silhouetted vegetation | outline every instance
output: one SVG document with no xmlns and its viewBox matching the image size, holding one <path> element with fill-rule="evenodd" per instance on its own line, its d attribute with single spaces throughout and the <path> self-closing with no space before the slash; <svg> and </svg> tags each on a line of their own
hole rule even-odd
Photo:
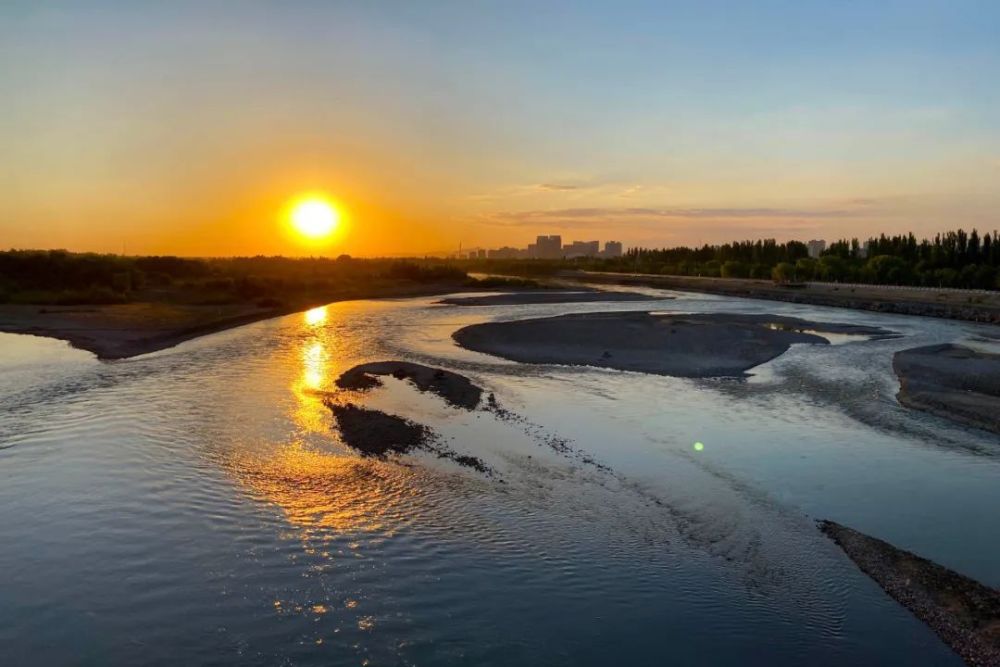
<svg viewBox="0 0 1000 667">
<path fill-rule="evenodd" d="M 784 283 L 816 281 L 1000 290 L 1000 238 L 996 231 L 980 235 L 976 230 L 968 233 L 960 229 L 918 241 L 913 234 L 873 237 L 863 243 L 856 239 L 835 241 L 817 258 L 809 258 L 806 244 L 799 241 L 779 243 L 773 239 L 735 242 L 726 244 L 654 249 L 632 248 L 619 258 L 580 258 L 564 260 L 470 260 L 460 263 L 470 270 L 531 276 L 551 275 L 566 269 L 583 269 L 614 272 L 731 278 L 771 279 Z"/>
<path fill-rule="evenodd" d="M 988 289 L 1000 289 L 1000 237 L 994 232 L 981 235 L 975 230 L 967 233 L 962 229 L 919 241 L 913 234 L 873 237 L 863 244 L 857 239 L 835 241 L 817 258 L 809 258 L 806 244 L 796 241 L 778 243 L 773 240 L 746 241 L 698 248 L 632 249 L 620 258 L 588 261 L 588 265 L 601 270 L 667 274 L 672 275 L 773 279 L 780 282 L 813 281 Z"/>
<path fill-rule="evenodd" d="M 466 282 L 466 287 L 481 289 L 539 289 L 543 287 L 540 283 L 533 279 L 492 275 L 481 278 L 470 277 Z"/>
<path fill-rule="evenodd" d="M 452 264 L 434 260 L 354 259 L 350 257 L 295 259 L 280 257 L 252 257 L 197 259 L 166 256 L 136 257 L 69 252 L 61 250 L 37 251 L 0 251 L 0 302 L 55 305 L 120 303 L 143 300 L 198 304 L 255 303 L 263 307 L 279 307 L 290 302 L 321 299 L 325 295 L 341 294 L 346 290 L 387 283 L 404 284 L 453 283 L 460 287 L 467 279 L 466 273 Z"/>
</svg>

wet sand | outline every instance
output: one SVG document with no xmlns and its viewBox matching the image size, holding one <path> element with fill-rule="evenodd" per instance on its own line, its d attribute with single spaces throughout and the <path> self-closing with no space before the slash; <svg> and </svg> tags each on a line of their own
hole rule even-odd
<svg viewBox="0 0 1000 667">
<path fill-rule="evenodd" d="M 986 354 L 953 343 L 908 349 L 895 353 L 892 366 L 901 383 L 897 398 L 901 404 L 911 408 L 922 410 L 972 426 L 1000 433 L 1000 355 Z"/>
<path fill-rule="evenodd" d="M 359 407 L 350 403 L 340 404 L 329 402 L 328 406 L 335 416 L 342 436 L 346 444 L 366 456 L 384 456 L 389 453 L 407 453 L 428 443 L 433 435 L 429 428 L 406 419 L 379 411 Z"/>
<path fill-rule="evenodd" d="M 358 299 L 424 296 L 460 291 L 464 287 L 448 284 L 408 284 L 345 289 L 318 301 L 298 301 L 273 308 L 263 308 L 253 304 L 198 305 L 165 303 L 152 301 L 110 305 L 48 306 L 0 304 L 0 332 L 27 334 L 67 340 L 73 347 L 92 352 L 101 360 L 123 359 L 176 346 L 182 342 L 213 333 L 339 301 Z"/>
<path fill-rule="evenodd" d="M 608 312 L 579 314 L 504 322 L 494 322 L 469 326 L 455 332 L 452 337 L 465 348 L 525 363 L 583 365 L 682 377 L 742 377 L 748 369 L 774 359 L 795 343 L 829 344 L 819 333 L 867 335 L 874 337 L 891 337 L 895 333 L 884 329 L 851 325 L 812 322 L 795 318 L 766 315 L 720 314 L 691 314 L 659 315 L 643 312 Z"/>
<path fill-rule="evenodd" d="M 838 544 L 863 572 L 872 578 L 893 598 L 926 624 L 970 666 L 1000 665 L 1000 592 L 930 561 L 839 524 L 829 521 L 820 521 L 820 529 Z"/>
<path fill-rule="evenodd" d="M 570 303 L 614 302 L 637 302 L 655 300 L 660 300 L 672 297 L 655 297 L 637 293 L 592 290 L 580 291 L 561 291 L 552 290 L 532 292 L 515 292 L 485 296 L 451 297 L 440 300 L 436 303 L 460 306 L 497 306 Z"/>
<path fill-rule="evenodd" d="M 479 405 L 483 390 L 474 384 L 466 377 L 450 371 L 402 361 L 383 361 L 360 364 L 346 371 L 336 380 L 336 385 L 342 389 L 363 391 L 382 385 L 377 376 L 391 376 L 408 381 L 421 391 L 429 391 L 441 397 L 454 407 L 469 410 L 475 409 Z"/>
<path fill-rule="evenodd" d="M 343 401 L 343 392 L 366 392 L 383 384 L 377 376 L 391 376 L 409 381 L 420 391 L 429 391 L 438 395 L 455 408 L 473 411 L 480 403 L 482 390 L 463 375 L 446 370 L 403 361 L 381 361 L 360 364 L 342 373 L 335 383 L 341 391 L 328 393 L 324 403 L 335 416 L 343 442 L 363 455 L 383 458 L 390 454 L 405 454 L 417 450 L 422 450 L 485 474 L 492 476 L 494 472 L 480 459 L 471 455 L 458 454 L 445 446 L 430 428 L 405 418 Z"/>
<path fill-rule="evenodd" d="M 426 426 L 401 417 L 376 410 L 357 406 L 351 403 L 339 403 L 328 399 L 325 403 L 336 419 L 341 436 L 345 444 L 365 456 L 384 458 L 391 454 L 406 454 L 418 450 L 429 452 L 440 458 L 491 476 L 494 471 L 476 456 L 459 454 L 441 445 L 434 431 Z"/>
</svg>

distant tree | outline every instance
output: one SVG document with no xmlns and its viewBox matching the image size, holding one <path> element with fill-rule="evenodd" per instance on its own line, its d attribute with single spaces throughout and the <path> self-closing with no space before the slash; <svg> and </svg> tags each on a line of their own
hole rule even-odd
<svg viewBox="0 0 1000 667">
<path fill-rule="evenodd" d="M 959 229 L 938 234 L 931 238 L 919 239 L 912 233 L 871 237 L 862 244 L 857 238 L 833 240 L 818 261 L 809 260 L 806 246 L 797 240 L 779 244 L 775 239 L 736 241 L 715 246 L 683 247 L 654 249 L 632 248 L 621 258 L 591 259 L 576 263 L 601 270 L 654 272 L 672 275 L 720 275 L 724 277 L 740 277 L 740 273 L 755 278 L 770 278 L 777 264 L 786 263 L 794 265 L 794 278 L 935 286 L 995 286 L 997 273 L 1000 269 L 1000 236 L 995 232 L 969 232 Z"/>
<path fill-rule="evenodd" d="M 871 282 L 879 284 L 905 284 L 909 271 L 909 267 L 905 261 L 900 257 L 889 255 L 877 255 L 869 260 L 865 268 L 871 277 Z"/>
<path fill-rule="evenodd" d="M 717 260 L 713 260 L 706 261 L 702 266 L 701 276 L 702 275 L 709 277 L 720 277 L 721 273 L 721 263 Z"/>
<path fill-rule="evenodd" d="M 795 280 L 795 266 L 788 262 L 780 262 L 772 269 L 772 277 L 775 282 L 782 283 L 786 283 Z"/>
<path fill-rule="evenodd" d="M 936 286 L 943 287 L 953 287 L 957 286 L 958 280 L 958 272 L 950 268 L 943 268 L 934 271 L 934 277 L 936 281 Z"/>
<path fill-rule="evenodd" d="M 739 261 L 731 260 L 724 263 L 721 268 L 721 276 L 725 278 L 746 278 L 749 274 L 749 269 L 745 263 Z"/>
<path fill-rule="evenodd" d="M 846 278 L 847 274 L 845 259 L 839 255 L 824 255 L 819 259 L 817 270 L 817 277 L 825 281 L 836 282 L 841 282 Z"/>
<path fill-rule="evenodd" d="M 808 281 L 814 278 L 816 271 L 816 260 L 807 257 L 798 259 L 795 264 L 795 275 L 798 280 L 803 280 Z"/>
</svg>

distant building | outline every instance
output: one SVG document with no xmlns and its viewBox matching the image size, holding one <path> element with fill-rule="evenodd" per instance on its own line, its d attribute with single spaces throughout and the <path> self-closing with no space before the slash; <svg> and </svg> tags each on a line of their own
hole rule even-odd
<svg viewBox="0 0 1000 667">
<path fill-rule="evenodd" d="M 516 259 L 525 258 L 554 259 L 584 257 L 621 257 L 623 250 L 622 243 L 617 241 L 607 241 L 602 252 L 599 241 L 575 241 L 563 247 L 561 235 L 539 235 L 534 243 L 530 244 L 525 248 L 517 248 L 506 246 L 500 248 L 485 250 L 473 250 L 468 253 L 469 259 Z"/>
<path fill-rule="evenodd" d="M 597 256 L 599 249 L 599 241 L 575 241 L 562 248 L 562 256 L 567 258 L 582 257 L 588 257 Z"/>
<path fill-rule="evenodd" d="M 562 241 L 560 235 L 541 235 L 537 237 L 535 247 L 536 257 L 543 259 L 559 259 L 562 255 Z"/>
<path fill-rule="evenodd" d="M 811 240 L 807 243 L 808 255 L 811 258 L 819 258 L 822 253 L 826 248 L 826 244 L 825 240 Z"/>
<path fill-rule="evenodd" d="M 870 241 L 865 241 L 862 246 L 858 248 L 858 258 L 864 259 L 868 257 L 870 249 Z"/>
<path fill-rule="evenodd" d="M 488 258 L 493 259 L 510 259 L 519 257 L 521 252 L 519 249 L 505 246 L 501 248 L 489 250 L 487 254 Z"/>
</svg>

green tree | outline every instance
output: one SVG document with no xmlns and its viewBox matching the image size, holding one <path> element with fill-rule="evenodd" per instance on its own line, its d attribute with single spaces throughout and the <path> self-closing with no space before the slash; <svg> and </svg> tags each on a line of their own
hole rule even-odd
<svg viewBox="0 0 1000 667">
<path fill-rule="evenodd" d="M 906 284 L 908 275 L 910 274 L 909 267 L 905 260 L 900 257 L 889 255 L 877 255 L 869 260 L 865 268 L 871 277 L 873 282 L 880 284 Z"/>
<path fill-rule="evenodd" d="M 842 256 L 829 255 L 825 255 L 820 258 L 817 268 L 817 277 L 825 281 L 840 282 L 846 278 L 847 274 L 847 268 L 846 263 Z"/>
<path fill-rule="evenodd" d="M 721 268 L 721 275 L 725 278 L 746 278 L 749 274 L 749 269 L 744 263 L 737 261 L 726 261 Z"/>
<path fill-rule="evenodd" d="M 795 279 L 795 266 L 788 262 L 780 262 L 772 269 L 772 277 L 775 282 L 782 283 L 786 283 Z"/>
<path fill-rule="evenodd" d="M 807 257 L 798 259 L 795 264 L 795 274 L 797 279 L 806 281 L 811 280 L 815 277 L 816 269 L 816 260 Z"/>
</svg>

